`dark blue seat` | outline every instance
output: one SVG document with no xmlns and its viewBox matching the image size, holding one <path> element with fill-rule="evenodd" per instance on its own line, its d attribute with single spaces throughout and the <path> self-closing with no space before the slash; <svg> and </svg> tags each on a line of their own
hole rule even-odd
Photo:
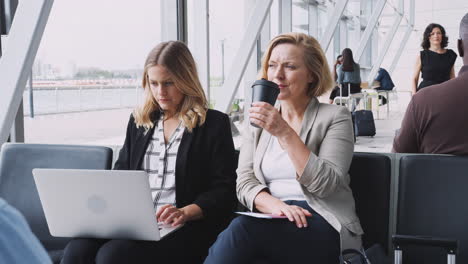
<svg viewBox="0 0 468 264">
<path fill-rule="evenodd" d="M 350 186 L 352 190 L 356 205 L 356 211 L 365 233 L 363 236 L 363 244 L 366 249 L 375 244 L 380 244 L 387 252 L 389 240 L 389 222 L 391 179 L 391 158 L 385 155 L 374 153 L 354 153 L 349 172 L 351 181 Z M 268 263 L 268 259 L 260 258 L 254 262 L 258 264 Z"/>
<path fill-rule="evenodd" d="M 375 244 L 380 244 L 386 250 L 388 249 L 389 235 L 390 192 L 391 190 L 391 158 L 385 155 L 374 153 L 354 153 L 353 158 L 349 172 L 351 181 L 350 186 L 352 190 L 356 205 L 356 211 L 364 230 L 363 241 L 363 245 L 366 249 Z"/>
<path fill-rule="evenodd" d="M 30 144 L 4 144 L 0 154 L 0 196 L 17 209 L 24 215 L 30 226 L 33 232 L 39 239 L 46 249 L 54 262 L 61 260 L 63 249 L 70 238 L 62 238 L 52 237 L 49 232 L 32 174 L 32 168 L 56 168 L 79 169 L 110 169 L 112 164 L 112 150 L 106 147 L 94 146 L 60 145 Z"/>
<path fill-rule="evenodd" d="M 399 171 L 399 182 L 398 207 L 396 233 L 402 235 L 430 236 L 458 240 L 458 247 L 457 263 L 468 263 L 468 230 L 467 226 L 468 218 L 468 157 L 426 155 L 402 156 Z M 403 248 L 403 263 L 422 263 L 427 264 L 447 262 L 447 252 L 443 248 L 410 246 Z"/>
</svg>

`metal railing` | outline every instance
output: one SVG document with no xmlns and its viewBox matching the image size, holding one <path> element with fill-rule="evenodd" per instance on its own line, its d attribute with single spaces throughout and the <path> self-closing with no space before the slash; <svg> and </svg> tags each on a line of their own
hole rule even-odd
<svg viewBox="0 0 468 264">
<path fill-rule="evenodd" d="M 131 85 L 108 85 L 106 86 L 94 85 L 92 86 L 57 86 L 35 87 L 33 91 L 34 97 L 33 109 L 35 115 L 53 114 L 64 113 L 100 110 L 126 108 L 132 108 L 139 104 L 143 97 L 143 90 L 141 86 Z M 31 116 L 31 108 L 28 101 L 29 91 L 24 91 L 23 95 L 24 109 L 25 109 L 24 116 Z"/>
</svg>

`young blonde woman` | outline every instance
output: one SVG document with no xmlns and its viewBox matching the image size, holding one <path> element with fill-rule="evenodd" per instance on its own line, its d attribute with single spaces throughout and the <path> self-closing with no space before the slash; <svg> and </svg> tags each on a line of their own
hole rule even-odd
<svg viewBox="0 0 468 264">
<path fill-rule="evenodd" d="M 280 89 L 279 99 L 279 107 L 273 107 L 267 103 L 259 102 L 253 103 L 249 111 L 249 121 L 261 128 L 257 129 L 247 125 L 239 158 L 237 186 L 237 194 L 239 201 L 252 211 L 286 217 L 286 219 L 262 219 L 245 216 L 240 216 L 233 220 L 227 229 L 221 233 L 212 248 L 204 264 L 222 264 L 250 263 L 259 258 L 266 259 L 268 263 L 307 263 L 334 264 L 339 262 L 340 248 L 360 248 L 363 231 L 355 211 L 354 199 L 349 185 L 350 179 L 348 173 L 352 158 L 354 144 L 350 112 L 345 107 L 320 103 L 317 98 L 332 88 L 333 82 L 326 58 L 317 40 L 307 35 L 298 33 L 290 33 L 275 37 L 270 43 L 262 63 L 261 77 L 277 83 Z"/>
<path fill-rule="evenodd" d="M 201 263 L 207 254 L 208 249 L 220 231 L 227 225 L 236 202 L 235 191 L 235 154 L 228 116 L 220 112 L 207 109 L 207 101 L 199 81 L 194 60 L 185 44 L 175 41 L 160 43 L 148 54 L 143 75 L 143 85 L 146 95 L 145 103 L 133 112 L 128 123 L 126 138 L 114 168 L 121 170 L 145 170 L 148 174 L 156 212 L 155 221 L 175 225 L 185 224 L 181 229 L 157 242 L 121 240 L 74 239 L 66 247 L 63 263 Z"/>
</svg>

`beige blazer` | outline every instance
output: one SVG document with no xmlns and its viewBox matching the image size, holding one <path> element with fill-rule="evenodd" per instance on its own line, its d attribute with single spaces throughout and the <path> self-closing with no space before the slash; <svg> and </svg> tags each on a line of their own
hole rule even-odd
<svg viewBox="0 0 468 264">
<path fill-rule="evenodd" d="M 310 155 L 302 176 L 298 180 L 309 205 L 340 233 L 342 249 L 351 248 L 361 249 L 361 237 L 363 231 L 355 211 L 355 204 L 352 192 L 349 186 L 350 180 L 348 172 L 351 163 L 354 147 L 354 143 L 350 113 L 345 107 L 321 103 L 314 97 L 310 101 L 306 109 L 300 133 L 300 137 L 311 151 Z M 237 195 L 240 202 L 252 211 L 254 210 L 253 200 L 259 192 L 267 187 L 260 165 L 267 149 L 268 143 L 272 135 L 265 130 L 252 127 L 246 122 L 246 127 L 244 131 L 237 172 Z"/>
</svg>

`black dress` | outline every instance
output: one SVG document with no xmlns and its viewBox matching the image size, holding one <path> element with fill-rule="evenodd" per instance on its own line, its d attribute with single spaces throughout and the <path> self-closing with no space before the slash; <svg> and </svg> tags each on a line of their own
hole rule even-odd
<svg viewBox="0 0 468 264">
<path fill-rule="evenodd" d="M 446 53 L 440 54 L 430 50 L 424 50 L 420 52 L 421 66 L 422 77 L 422 81 L 418 87 L 418 91 L 423 88 L 431 85 L 438 84 L 446 81 L 450 79 L 450 73 L 453 66 L 457 57 L 456 53 L 452 49 L 447 49 Z"/>
</svg>

